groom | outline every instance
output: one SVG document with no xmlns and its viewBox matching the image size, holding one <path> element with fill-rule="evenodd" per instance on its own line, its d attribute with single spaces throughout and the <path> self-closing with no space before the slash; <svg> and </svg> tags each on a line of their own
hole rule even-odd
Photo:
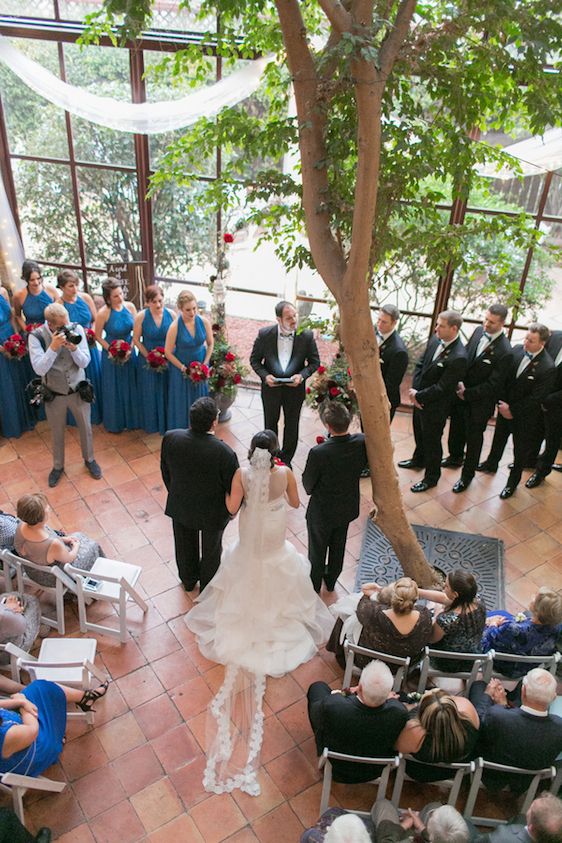
<svg viewBox="0 0 562 843">
<path fill-rule="evenodd" d="M 161 452 L 161 473 L 168 492 L 165 514 L 172 518 L 176 559 L 179 575 L 186 591 L 192 591 L 199 582 L 201 592 L 219 569 L 222 547 L 222 535 L 230 517 L 225 505 L 225 494 L 230 491 L 233 476 L 238 466 L 237 456 L 230 447 L 215 436 L 218 420 L 217 406 L 212 398 L 202 397 L 191 405 L 189 416 L 190 428 L 171 430 L 164 435 Z"/>
</svg>

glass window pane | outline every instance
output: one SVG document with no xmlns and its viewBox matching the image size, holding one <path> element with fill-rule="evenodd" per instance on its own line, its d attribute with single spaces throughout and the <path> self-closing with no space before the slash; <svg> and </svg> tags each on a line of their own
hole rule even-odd
<svg viewBox="0 0 562 843">
<path fill-rule="evenodd" d="M 562 171 L 554 172 L 550 186 L 544 211 L 544 215 L 555 216 L 562 218 Z"/>
<path fill-rule="evenodd" d="M 18 161 L 17 159 L 12 161 L 19 212 L 22 223 L 24 250 L 27 257 L 37 259 L 68 263 L 79 263 L 78 235 L 74 208 L 69 166 L 31 161 Z"/>
<path fill-rule="evenodd" d="M 11 153 L 68 159 L 68 147 L 64 117 L 64 111 L 38 95 L 27 86 L 1 62 L 0 67 L 0 89 L 4 106 L 9 145 Z M 32 40 L 18 39 L 11 39 L 11 43 L 24 54 L 59 76 L 59 66 L 56 44 Z"/>
<path fill-rule="evenodd" d="M 87 265 L 102 267 L 109 261 L 118 260 L 141 260 L 139 212 L 137 202 L 137 183 L 135 175 L 116 171 L 77 167 L 84 240 Z"/>
<path fill-rule="evenodd" d="M 2 14 L 18 16 L 28 16 L 36 18 L 54 18 L 54 5 L 53 0 L 3 0 L 2 5 Z"/>
<path fill-rule="evenodd" d="M 194 200 L 200 188 L 196 185 L 188 189 L 170 183 L 159 190 L 153 199 L 153 221 L 155 273 L 161 276 L 180 278 L 188 277 L 206 284 L 214 270 L 216 251 L 216 215 L 197 206 Z"/>
<path fill-rule="evenodd" d="M 562 330 L 562 261 L 559 255 L 547 253 L 543 250 L 536 250 L 533 255 L 525 285 L 525 298 L 536 301 L 533 311 L 539 321 L 544 323 L 552 330 Z M 543 244 L 559 249 L 562 245 L 562 224 L 543 223 L 540 230 L 545 234 Z M 518 318 L 518 322 L 525 324 L 525 312 Z"/>
</svg>

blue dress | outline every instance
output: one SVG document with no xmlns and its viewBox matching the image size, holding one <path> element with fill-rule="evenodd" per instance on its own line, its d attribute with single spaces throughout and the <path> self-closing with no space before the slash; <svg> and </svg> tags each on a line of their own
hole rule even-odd
<svg viewBox="0 0 562 843">
<path fill-rule="evenodd" d="M 20 436 L 24 431 L 31 430 L 35 423 L 33 411 L 25 396 L 25 386 L 29 380 L 28 369 L 25 364 L 28 357 L 21 360 L 10 360 L 0 351 L 0 425 L 2 433 L 7 438 Z M 8 302 L 0 295 L 0 346 L 15 332 L 10 320 L 11 314 L 11 308 Z"/>
<path fill-rule="evenodd" d="M 169 370 L 168 410 L 167 429 L 187 428 L 189 424 L 189 409 L 194 401 L 209 394 L 207 381 L 196 384 L 188 378 L 184 378 L 180 370 L 175 365 L 170 365 Z M 174 354 L 185 366 L 194 361 L 202 362 L 205 358 L 206 348 L 206 332 L 204 323 L 200 316 L 196 315 L 195 320 L 195 336 L 191 336 L 181 316 L 178 317 L 178 329 Z"/>
<path fill-rule="evenodd" d="M 28 290 L 26 298 L 22 306 L 22 312 L 25 317 L 26 325 L 35 324 L 43 324 L 45 320 L 44 315 L 45 308 L 50 304 L 54 303 L 54 300 L 43 288 L 39 294 L 33 296 Z M 26 383 L 37 377 L 32 367 L 28 357 L 24 359 Z M 34 409 L 34 414 L 37 420 L 44 421 L 46 417 L 43 404 L 40 405 Z"/>
<path fill-rule="evenodd" d="M 96 343 L 93 347 L 89 346 L 91 361 L 85 371 L 86 378 L 90 380 L 94 388 L 95 400 L 91 407 L 91 422 L 94 424 L 100 424 L 102 420 L 101 393 L 101 356 L 99 347 Z M 92 318 L 90 310 L 86 302 L 78 296 L 76 302 L 70 303 L 63 300 L 61 302 L 66 309 L 69 315 L 69 321 L 77 323 L 83 327 L 85 331 L 89 328 L 91 328 Z M 71 423 L 75 424 L 74 419 Z"/>
<path fill-rule="evenodd" d="M 139 405 L 137 387 L 137 375 L 136 354 L 134 349 L 128 362 L 122 365 L 111 362 L 107 350 L 102 350 L 101 373 L 102 417 L 105 428 L 110 432 L 116 433 L 126 429 L 135 429 L 139 427 Z M 110 316 L 105 325 L 105 339 L 109 345 L 113 340 L 125 340 L 132 345 L 133 316 L 124 305 L 120 311 L 112 309 Z"/>
<path fill-rule="evenodd" d="M 62 750 L 67 716 L 65 695 L 61 688 L 54 683 L 44 680 L 35 680 L 23 689 L 22 694 L 37 706 L 39 714 L 39 730 L 37 738 L 31 746 L 14 753 L 8 758 L 0 758 L 0 773 L 13 772 L 21 775 L 40 776 L 48 767 L 57 762 Z M 2 752 L 5 736 L 11 726 L 22 724 L 22 718 L 18 712 L 10 710 L 0 709 L 0 753 Z"/>
<path fill-rule="evenodd" d="M 169 370 L 172 366 L 168 363 L 168 370 L 160 373 L 151 370 L 143 357 L 139 353 L 138 383 L 139 393 L 142 397 L 141 408 L 141 428 L 149 433 L 158 432 L 163 435 L 166 431 Z M 148 352 L 157 347 L 164 347 L 167 332 L 173 320 L 173 316 L 167 309 L 163 310 L 161 325 L 157 326 L 149 308 L 145 308 L 141 336 L 143 344 Z"/>
<path fill-rule="evenodd" d="M 520 621 L 515 620 L 514 616 L 504 611 L 491 611 L 489 615 L 502 615 L 508 619 L 498 627 L 485 627 L 481 643 L 482 653 L 493 649 L 499 653 L 504 653 L 525 656 L 550 656 L 555 653 L 561 629 L 560 625 L 551 626 L 534 623 L 530 618 Z M 527 663 L 494 661 L 494 669 L 511 678 L 518 678 L 525 675 L 531 667 Z"/>
</svg>

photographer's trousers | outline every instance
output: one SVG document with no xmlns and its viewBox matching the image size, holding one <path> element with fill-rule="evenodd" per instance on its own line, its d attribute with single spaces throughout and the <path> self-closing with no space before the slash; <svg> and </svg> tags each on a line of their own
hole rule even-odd
<svg viewBox="0 0 562 843">
<path fill-rule="evenodd" d="M 82 454 L 85 461 L 89 462 L 94 459 L 93 442 L 90 415 L 91 417 L 91 405 L 81 399 L 80 395 L 76 392 L 66 395 L 58 395 L 50 402 L 45 402 L 45 413 L 51 429 L 53 458 L 53 469 L 64 469 L 64 451 L 67 410 L 71 411 L 75 419 L 79 431 Z"/>
</svg>

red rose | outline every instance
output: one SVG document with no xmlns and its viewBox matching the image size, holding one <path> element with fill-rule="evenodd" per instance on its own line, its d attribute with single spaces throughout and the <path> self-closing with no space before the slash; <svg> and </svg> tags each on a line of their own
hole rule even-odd
<svg viewBox="0 0 562 843">
<path fill-rule="evenodd" d="M 317 370 L 318 375 L 319 374 L 321 374 L 325 373 L 326 369 L 326 367 L 322 365 L 320 365 Z"/>
<path fill-rule="evenodd" d="M 334 397 L 338 396 L 340 393 L 340 391 L 338 387 L 331 387 L 329 390 L 329 394 Z"/>
<path fill-rule="evenodd" d="M 279 466 L 284 466 L 285 464 L 279 457 L 275 457 L 274 459 L 274 463 Z"/>
<path fill-rule="evenodd" d="M 311 393 L 311 389 L 310 387 L 306 387 L 306 393 L 309 394 Z"/>
<path fill-rule="evenodd" d="M 321 444 L 325 442 L 326 441 L 324 436 L 320 435 L 319 434 L 316 438 L 316 442 L 317 444 Z"/>
<path fill-rule="evenodd" d="M 347 373 L 349 377 L 352 377 L 351 370 L 348 366 L 347 371 Z"/>
<path fill-rule="evenodd" d="M 232 352 L 230 351 L 225 354 L 225 361 L 228 362 L 232 362 L 236 360 L 236 355 Z"/>
<path fill-rule="evenodd" d="M 234 242 L 234 238 L 232 234 L 226 231 L 223 235 L 223 239 L 226 244 L 229 244 Z"/>
<path fill-rule="evenodd" d="M 241 376 L 239 373 L 235 373 L 233 376 L 233 383 L 235 384 L 239 384 L 241 381 Z"/>
</svg>

